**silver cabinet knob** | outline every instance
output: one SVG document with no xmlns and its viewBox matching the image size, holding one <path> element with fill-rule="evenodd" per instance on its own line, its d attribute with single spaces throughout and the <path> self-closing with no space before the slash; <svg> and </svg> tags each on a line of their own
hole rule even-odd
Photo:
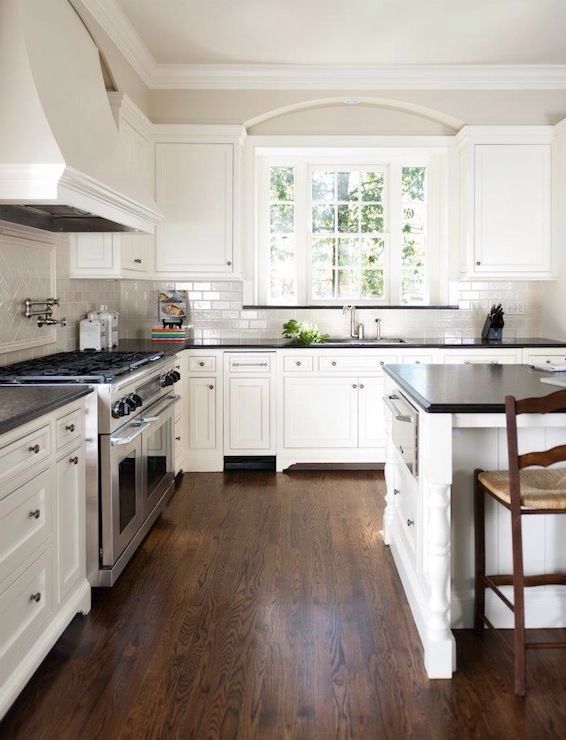
<svg viewBox="0 0 566 740">
<path fill-rule="evenodd" d="M 181 436 L 177 436 L 174 438 L 178 441 L 181 441 Z"/>
<path fill-rule="evenodd" d="M 200 361 L 199 364 L 200 367 L 204 367 L 205 366 L 205 362 L 204 361 Z"/>
<path fill-rule="evenodd" d="M 300 366 L 301 365 L 301 361 L 296 361 L 296 366 Z"/>
<path fill-rule="evenodd" d="M 336 361 L 332 361 L 331 364 L 332 366 L 336 366 L 337 365 Z"/>
<path fill-rule="evenodd" d="M 407 519 L 407 526 L 414 526 L 415 523 L 414 520 L 410 519 Z"/>
<path fill-rule="evenodd" d="M 37 444 L 29 447 L 29 452 L 31 452 L 35 454 L 38 454 L 40 451 L 40 446 Z"/>
<path fill-rule="evenodd" d="M 39 509 L 35 509 L 37 510 L 30 511 L 29 514 L 29 518 L 38 519 L 40 518 L 41 513 Z"/>
<path fill-rule="evenodd" d="M 30 595 L 30 601 L 35 601 L 33 602 L 39 603 L 41 599 L 41 593 L 39 592 L 35 593 Z"/>
<path fill-rule="evenodd" d="M 75 431 L 75 425 L 71 423 L 65 427 L 66 430 L 72 433 Z"/>
<path fill-rule="evenodd" d="M 380 366 L 384 366 L 385 362 L 384 364 L 384 361 L 381 361 L 379 362 Z"/>
<path fill-rule="evenodd" d="M 398 495 L 400 494 L 400 490 L 398 489 L 394 489 L 393 492 L 394 495 Z"/>
<path fill-rule="evenodd" d="M 357 384 L 352 384 L 352 388 L 355 389 L 357 388 Z"/>
<path fill-rule="evenodd" d="M 78 455 L 73 457 L 69 458 L 69 462 L 72 464 L 77 465 L 79 461 Z"/>
<path fill-rule="evenodd" d="M 231 267 L 232 263 L 231 261 L 227 261 L 226 263 L 229 267 L 230 265 Z"/>
<path fill-rule="evenodd" d="M 136 264 L 140 264 L 142 263 L 142 259 L 140 258 L 135 258 L 134 261 Z"/>
<path fill-rule="evenodd" d="M 364 387 L 364 384 L 360 384 L 359 387 L 360 389 L 364 389 L 365 385 Z"/>
<path fill-rule="evenodd" d="M 209 385 L 209 389 L 212 390 L 214 389 L 214 385 L 210 384 L 212 385 Z"/>
<path fill-rule="evenodd" d="M 476 266 L 480 266 L 481 265 L 481 261 L 477 260 L 479 261 L 476 261 Z"/>
</svg>

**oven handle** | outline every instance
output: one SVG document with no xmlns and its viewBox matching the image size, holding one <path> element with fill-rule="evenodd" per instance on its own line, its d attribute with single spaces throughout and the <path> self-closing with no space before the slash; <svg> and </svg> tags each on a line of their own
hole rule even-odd
<svg viewBox="0 0 566 740">
<path fill-rule="evenodd" d="M 159 420 L 162 413 L 178 402 L 182 397 L 179 395 L 166 396 L 167 403 L 159 408 L 156 416 L 147 416 L 147 417 L 142 414 L 142 418 L 143 422 L 151 423 Z"/>
<path fill-rule="evenodd" d="M 399 397 L 394 394 L 383 397 L 383 401 L 393 414 L 395 419 L 398 421 L 411 423 L 413 421 L 413 417 L 409 415 L 405 415 L 401 414 L 393 402 L 393 400 L 397 400 Z"/>
<path fill-rule="evenodd" d="M 144 421 L 139 424 L 137 429 L 131 434 L 125 437 L 110 437 L 110 441 L 112 446 L 118 446 L 127 444 L 133 441 L 145 431 L 150 425 Z"/>
</svg>

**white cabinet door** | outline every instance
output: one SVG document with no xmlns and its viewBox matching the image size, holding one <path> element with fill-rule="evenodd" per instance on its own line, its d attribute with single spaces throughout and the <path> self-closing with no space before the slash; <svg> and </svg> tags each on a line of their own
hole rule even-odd
<svg viewBox="0 0 566 740">
<path fill-rule="evenodd" d="M 485 145 L 475 146 L 475 167 L 474 272 L 478 274 L 548 273 L 551 269 L 550 234 L 550 166 L 551 146 L 542 144 L 508 145 Z"/>
<path fill-rule="evenodd" d="M 58 601 L 61 602 L 71 590 L 85 569 L 86 546 L 85 537 L 85 467 L 84 452 L 83 448 L 78 448 L 58 461 L 57 466 L 57 527 L 58 535 L 57 540 L 58 550 L 57 554 L 58 562 Z"/>
<path fill-rule="evenodd" d="M 88 276 L 92 274 L 113 276 L 118 274 L 119 268 L 117 257 L 118 252 L 114 233 L 81 233 L 74 235 L 71 247 L 71 276 L 76 275 Z"/>
<path fill-rule="evenodd" d="M 189 447 L 195 450 L 214 450 L 217 445 L 216 411 L 217 405 L 217 382 L 216 378 L 189 377 Z"/>
<path fill-rule="evenodd" d="M 156 198 L 164 214 L 164 220 L 158 226 L 156 232 L 156 267 L 159 272 L 232 273 L 233 211 L 233 144 L 221 144 L 161 143 L 156 145 Z"/>
<path fill-rule="evenodd" d="M 284 383 L 284 448 L 347 448 L 358 447 L 358 378 L 328 377 L 286 377 Z"/>
<path fill-rule="evenodd" d="M 129 271 L 137 273 L 148 273 L 152 272 L 154 268 L 153 261 L 153 252 L 154 236 L 146 234 L 120 234 L 120 251 L 121 267 L 123 271 Z"/>
<path fill-rule="evenodd" d="M 274 453 L 274 394 L 272 390 L 272 379 L 268 377 L 232 377 L 227 377 L 225 413 L 228 417 L 225 435 L 225 455 L 253 452 L 260 454 Z"/>
<path fill-rule="evenodd" d="M 383 447 L 385 443 L 385 416 L 383 400 L 384 390 L 384 380 L 380 377 L 360 377 L 359 382 L 359 448 Z"/>
</svg>

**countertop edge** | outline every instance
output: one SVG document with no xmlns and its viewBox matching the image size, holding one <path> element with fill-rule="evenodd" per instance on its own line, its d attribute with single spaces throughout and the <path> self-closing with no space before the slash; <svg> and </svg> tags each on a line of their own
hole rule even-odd
<svg viewBox="0 0 566 740">
<path fill-rule="evenodd" d="M 53 411 L 93 392 L 93 387 L 86 385 L 77 385 L 77 388 L 71 391 L 63 396 L 44 403 L 31 411 L 27 411 L 14 415 L 10 419 L 0 423 L 0 436 L 7 433 Z M 0 386 L 4 388 L 21 389 L 23 393 L 24 386 L 6 384 Z"/>
</svg>

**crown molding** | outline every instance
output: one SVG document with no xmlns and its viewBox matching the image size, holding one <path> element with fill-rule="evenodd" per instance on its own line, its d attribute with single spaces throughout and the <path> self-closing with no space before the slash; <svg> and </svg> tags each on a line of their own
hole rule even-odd
<svg viewBox="0 0 566 740">
<path fill-rule="evenodd" d="M 120 92 L 108 92 L 108 96 L 111 109 L 119 129 L 121 121 L 125 121 L 137 131 L 141 135 L 145 138 L 150 139 L 153 132 L 153 125 L 150 120 L 131 99 L 127 94 Z"/>
<path fill-rule="evenodd" d="M 184 65 L 156 64 L 151 79 L 151 88 L 156 89 L 207 89 L 212 90 L 289 89 L 338 90 L 399 90 L 403 89 L 454 90 L 539 90 L 566 89 L 566 65 L 400 65 L 378 66 L 279 65 L 250 65 L 228 64 L 218 65 L 190 64 Z"/>
<path fill-rule="evenodd" d="M 457 144 L 461 147 L 470 144 L 545 144 L 550 145 L 556 133 L 556 126 L 548 125 L 519 125 L 515 126 L 507 125 L 465 125 L 458 133 L 455 138 Z"/>
<path fill-rule="evenodd" d="M 260 90 L 264 89 L 319 90 L 550 90 L 566 89 L 566 65 L 357 65 L 353 66 L 333 65 L 241 64 L 159 64 L 124 12 L 115 0 L 70 0 L 77 8 L 85 8 L 103 29 L 149 89 L 161 90 L 174 89 L 197 90 Z"/>
<path fill-rule="evenodd" d="M 230 141 L 237 143 L 241 143 L 245 140 L 247 133 L 245 126 L 241 124 L 153 124 L 152 131 L 152 138 L 155 143 L 186 143 L 190 142 L 215 143 L 226 143 Z"/>
<path fill-rule="evenodd" d="M 151 88 L 153 78 L 157 64 L 155 59 L 127 16 L 115 0 L 70 0 L 77 10 L 84 9 L 89 12 L 103 30 L 107 34 L 147 87 Z"/>
</svg>

